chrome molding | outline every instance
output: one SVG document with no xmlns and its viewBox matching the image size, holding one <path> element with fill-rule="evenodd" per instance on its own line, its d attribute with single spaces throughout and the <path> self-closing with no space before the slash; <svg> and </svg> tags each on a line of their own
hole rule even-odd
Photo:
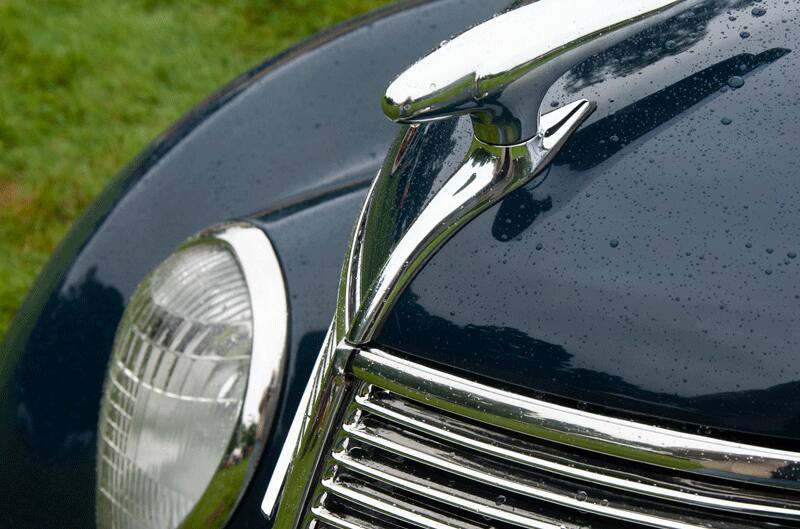
<svg viewBox="0 0 800 529">
<path fill-rule="evenodd" d="M 301 513 L 297 506 L 304 505 L 321 456 L 339 417 L 350 387 L 346 374 L 346 367 L 353 350 L 345 346 L 337 347 L 333 339 L 335 335 L 332 329 L 328 334 L 302 399 L 262 502 L 262 512 L 269 517 L 277 512 L 273 528 L 294 526 Z M 278 509 L 279 504 L 285 508 Z"/>
<path fill-rule="evenodd" d="M 204 494 L 182 524 L 180 529 L 192 529 L 196 526 L 190 521 L 198 518 L 194 513 L 200 510 L 207 511 L 209 505 L 216 506 L 214 520 L 201 519 L 202 527 L 211 529 L 223 527 L 240 500 L 254 472 L 273 424 L 283 380 L 288 332 L 288 304 L 284 279 L 280 264 L 271 242 L 261 229 L 246 223 L 231 223 L 212 228 L 187 242 L 184 246 L 214 241 L 228 247 L 240 266 L 249 291 L 253 321 L 253 342 L 246 390 L 238 422 L 228 449 Z M 234 459 L 248 468 L 238 483 L 231 483 L 231 474 L 224 471 Z M 228 491 L 235 487 L 239 492 L 235 497 L 218 497 L 220 490 Z M 254 438 L 244 434 L 256 425 L 256 434 Z"/>
<path fill-rule="evenodd" d="M 480 465 L 473 465 L 464 454 L 471 450 L 523 466 L 597 486 L 708 508 L 747 514 L 765 514 L 790 519 L 800 519 L 800 502 L 737 490 L 735 500 L 731 498 L 730 488 L 709 486 L 701 487 L 690 479 L 681 478 L 673 472 L 650 472 L 646 479 L 632 479 L 630 470 L 605 458 L 602 466 L 566 459 L 560 451 L 548 450 L 495 433 L 471 423 L 432 412 L 428 409 L 398 398 L 377 398 L 368 394 L 356 397 L 355 402 L 358 409 L 390 421 L 410 432 L 417 432 L 462 448 L 461 453 L 443 454 L 430 445 L 418 444 L 417 449 L 410 449 L 406 434 L 392 429 L 366 427 L 362 424 L 347 424 L 342 428 L 352 438 L 394 453 L 403 454 L 415 460 L 469 479 L 475 479 L 534 497 L 545 497 L 550 495 L 541 493 L 524 478 L 499 474 L 496 470 Z M 571 498 L 560 503 L 575 506 Z"/>
<path fill-rule="evenodd" d="M 545 134 L 521 145 L 506 147 L 489 145 L 475 139 L 462 166 L 447 182 L 412 224 L 385 265 L 379 279 L 366 288 L 362 273 L 362 255 L 365 228 L 375 188 L 387 179 L 396 179 L 401 175 L 383 171 L 377 176 L 363 209 L 350 244 L 340 284 L 337 312 L 304 396 L 303 404 L 297 414 L 262 503 L 262 511 L 269 517 L 275 516 L 274 528 L 293 528 L 298 515 L 293 508 L 278 509 L 278 504 L 299 505 L 305 501 L 309 485 L 308 477 L 315 469 L 327 435 L 335 420 L 336 403 L 343 402 L 349 388 L 345 370 L 356 345 L 371 339 L 400 293 L 435 251 L 470 220 L 510 192 L 534 178 L 545 167 L 570 135 L 596 107 L 593 103 L 581 100 L 547 114 L 541 119 L 549 126 Z M 412 126 L 405 134 L 414 134 Z"/>
<path fill-rule="evenodd" d="M 573 132 L 595 108 L 594 103 L 580 100 L 548 113 L 541 117 L 546 132 L 523 144 L 506 147 L 489 145 L 474 137 L 464 162 L 427 204 L 397 243 L 374 281 L 365 281 L 361 276 L 361 247 L 368 209 L 361 217 L 353 255 L 348 267 L 350 291 L 350 307 L 358 309 L 350 316 L 347 337 L 348 343 L 359 344 L 368 343 L 379 329 L 400 294 L 434 252 L 462 227 L 483 211 L 520 186 L 531 181 L 543 170 Z M 404 164 L 397 164 L 398 170 L 379 174 L 376 180 L 402 181 L 408 178 Z M 409 128 L 406 135 L 416 134 L 415 129 Z M 368 197 L 367 208 L 372 205 Z"/>
<path fill-rule="evenodd" d="M 403 123 L 418 123 L 465 114 L 472 116 L 475 136 L 484 142 L 499 145 L 517 145 L 543 133 L 547 126 L 539 120 L 540 107 L 547 91 L 558 78 L 574 65 L 607 49 L 670 14 L 670 8 L 683 4 L 686 0 L 635 0 L 613 1 L 587 0 L 540 0 L 496 17 L 450 40 L 406 70 L 389 87 L 383 101 L 384 112 L 393 120 Z"/>
<path fill-rule="evenodd" d="M 350 364 L 354 387 L 322 462 L 322 469 L 300 525 L 354 529 L 389 529 L 396 522 L 437 529 L 487 528 L 498 522 L 531 529 L 576 529 L 586 527 L 636 526 L 681 529 L 743 529 L 796 527 L 800 517 L 797 477 L 790 474 L 800 461 L 800 453 L 729 442 L 567 408 L 503 390 L 402 359 L 384 350 L 358 350 Z"/>
<path fill-rule="evenodd" d="M 674 14 L 673 8 L 699 0 L 627 0 L 623 2 L 540 0 L 497 17 L 457 37 L 409 69 L 388 89 L 383 110 L 395 121 L 406 123 L 370 190 L 354 231 L 342 272 L 335 316 L 261 507 L 275 529 L 295 529 L 320 483 L 324 494 L 368 501 L 378 509 L 395 509 L 399 519 L 427 527 L 451 527 L 434 513 L 372 494 L 368 489 L 348 488 L 322 474 L 336 438 L 349 406 L 387 418 L 392 412 L 354 395 L 366 383 L 380 385 L 412 400 L 422 398 L 453 413 L 563 445 L 654 468 L 646 480 L 634 481 L 623 466 L 569 464 L 541 452 L 515 452 L 501 445 L 468 445 L 469 449 L 487 450 L 529 467 L 619 491 L 725 512 L 720 520 L 731 513 L 799 520 L 800 505 L 782 492 L 800 489 L 797 482 L 781 477 L 780 468 L 800 464 L 799 454 L 715 440 L 557 407 L 431 371 L 426 371 L 373 351 L 358 352 L 373 340 L 398 298 L 431 256 L 468 222 L 520 186 L 533 182 L 596 105 L 583 99 L 540 116 L 541 99 L 554 80 L 573 65 Z M 416 211 L 401 211 L 403 223 L 395 225 L 376 202 L 377 197 L 400 197 L 414 175 L 418 143 L 434 125 L 426 122 L 466 114 L 471 115 L 474 138 L 462 162 Z M 680 528 L 704 527 L 704 521 L 663 509 L 657 520 L 646 517 L 639 503 L 630 508 L 624 504 L 616 506 L 582 504 L 583 510 L 629 522 Z M 383 525 L 335 519 L 322 501 L 314 510 L 318 519 L 336 527 L 379 527 Z M 527 495 L 573 509 L 575 498 L 558 488 Z M 526 527 L 562 527 L 557 519 L 533 519 Z M 349 430 L 345 435 L 367 442 L 366 431 Z M 725 486 L 694 482 L 709 477 L 731 483 Z M 718 527 L 748 527 L 729 517 Z M 778 492 L 739 491 L 754 484 Z M 447 378 L 447 384 L 426 383 L 422 377 Z M 426 432 L 450 442 L 458 441 L 442 432 Z M 338 466 L 357 465 L 339 453 Z M 449 461 L 428 459 L 427 464 L 444 467 Z M 408 426 L 414 417 L 394 418 Z M 487 513 L 479 501 L 472 511 Z M 670 470 L 692 478 L 672 477 Z M 496 476 L 480 475 L 490 483 Z M 460 521 L 454 527 L 470 527 Z"/>
<path fill-rule="evenodd" d="M 800 520 L 800 477 L 782 474 L 781 469 L 800 468 L 800 452 L 779 450 L 721 440 L 591 413 L 549 403 L 495 388 L 408 361 L 379 350 L 363 350 L 355 357 L 351 368 L 355 377 L 404 397 L 486 424 L 579 449 L 676 471 L 793 492 L 777 500 L 767 495 L 754 494 L 748 502 L 738 497 L 734 502 L 725 498 L 725 491 L 697 490 L 690 479 L 681 480 L 672 472 L 665 473 L 668 482 L 649 483 L 631 480 L 604 467 L 601 473 L 576 465 L 566 466 L 546 457 L 532 456 L 519 447 L 509 450 L 485 435 L 468 435 L 469 428 L 455 420 L 452 428 L 443 418 L 425 422 L 425 413 L 417 413 L 407 408 L 387 407 L 362 396 L 355 398 L 359 407 L 455 443 L 534 467 L 583 480 L 662 498 L 740 512 L 760 513 Z"/>
</svg>

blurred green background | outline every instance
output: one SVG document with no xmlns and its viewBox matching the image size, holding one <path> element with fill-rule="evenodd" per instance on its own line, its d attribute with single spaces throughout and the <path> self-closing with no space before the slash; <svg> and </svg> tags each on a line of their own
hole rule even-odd
<svg viewBox="0 0 800 529">
<path fill-rule="evenodd" d="M 389 2 L 386 0 L 0 0 L 0 338 L 4 335 L 13 314 L 46 260 L 73 222 L 123 165 L 165 128 L 221 85 L 277 52 L 322 29 Z"/>
</svg>

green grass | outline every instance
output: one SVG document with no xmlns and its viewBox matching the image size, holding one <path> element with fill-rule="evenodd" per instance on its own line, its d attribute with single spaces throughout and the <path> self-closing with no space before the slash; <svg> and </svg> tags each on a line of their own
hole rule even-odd
<svg viewBox="0 0 800 529">
<path fill-rule="evenodd" d="M 4 333 L 14 313 L 45 261 L 79 214 L 86 208 L 120 168 L 161 131 L 218 87 L 259 62 L 309 35 L 355 15 L 389 2 L 386 0 L 22 0 L 0 0 L 0 338 Z"/>
<path fill-rule="evenodd" d="M 197 528 L 211 526 L 210 522 L 226 518 L 240 493 L 241 486 L 248 468 L 249 461 L 243 461 L 237 465 L 221 470 L 207 489 L 202 498 L 197 504 L 196 510 L 191 512 L 184 521 L 184 526 Z"/>
</svg>

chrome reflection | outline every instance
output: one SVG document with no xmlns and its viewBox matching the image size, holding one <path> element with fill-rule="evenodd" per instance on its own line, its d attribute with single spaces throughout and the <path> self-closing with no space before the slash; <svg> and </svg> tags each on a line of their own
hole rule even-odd
<svg viewBox="0 0 800 529">
<path fill-rule="evenodd" d="M 185 242 L 138 286 L 120 323 L 106 379 L 99 423 L 96 514 L 98 527 L 112 529 L 140 527 L 165 528 L 222 527 L 237 504 L 256 467 L 273 422 L 283 375 L 288 323 L 286 292 L 278 259 L 264 231 L 248 224 L 230 224 L 217 227 Z"/>
<path fill-rule="evenodd" d="M 638 0 L 615 2 L 539 0 L 506 13 L 458 37 L 404 73 L 388 90 L 383 107 L 389 117 L 408 124 L 399 136 L 371 188 L 353 234 L 340 283 L 337 308 L 332 325 L 262 503 L 262 510 L 277 529 L 292 529 L 303 520 L 303 508 L 316 499 L 315 491 L 334 500 L 315 503 L 316 517 L 338 527 L 382 527 L 386 524 L 360 521 L 359 513 L 345 512 L 342 519 L 328 507 L 337 501 L 366 502 L 385 515 L 393 508 L 401 520 L 429 527 L 472 527 L 462 519 L 450 524 L 418 504 L 402 505 L 397 498 L 381 496 L 362 484 L 349 487 L 322 473 L 334 439 L 358 387 L 349 368 L 358 350 L 374 338 L 398 297 L 431 256 L 460 228 L 515 189 L 534 181 L 596 105 L 584 99 L 540 116 L 542 98 L 555 79 L 570 67 L 673 15 L 673 6 L 694 4 L 695 0 Z M 579 449 L 593 450 L 583 441 L 596 443 L 615 457 L 623 457 L 626 450 L 642 456 L 632 458 L 643 465 L 652 462 L 646 458 L 667 451 L 660 469 L 699 469 L 699 477 L 722 472 L 733 483 L 727 490 L 730 512 L 767 512 L 786 519 L 795 517 L 796 502 L 746 495 L 739 497 L 738 484 L 754 480 L 775 485 L 757 464 L 740 471 L 720 458 L 728 447 L 719 447 L 714 440 L 703 441 L 719 450 L 711 459 L 700 458 L 704 444 L 676 445 L 688 451 L 669 452 L 672 432 L 660 431 L 651 452 L 645 449 L 652 440 L 633 426 L 620 432 L 608 431 L 605 418 L 596 418 L 598 437 L 576 435 Z M 455 143 L 447 140 L 462 121 L 456 119 L 427 123 L 464 114 L 472 116 L 472 142 L 465 154 L 453 152 Z M 656 498 L 678 500 L 681 488 L 663 472 Z M 755 453 L 771 471 L 783 458 L 766 449 Z M 559 517 L 528 520 L 525 527 L 561 527 Z M 679 515 L 663 517 L 669 527 L 701 527 L 704 519 L 681 524 Z M 693 505 L 705 507 L 722 497 L 706 489 Z M 755 527 L 721 515 L 725 520 L 718 527 Z M 617 518 L 637 522 L 636 516 L 616 512 Z M 470 401 L 475 413 L 483 413 L 480 402 Z M 612 484 L 613 471 L 597 479 Z M 561 435 L 553 418 L 553 438 Z M 637 507 L 644 523 L 647 509 Z M 505 408 L 510 415 L 514 403 Z"/>
<path fill-rule="evenodd" d="M 484 142 L 499 145 L 514 145 L 527 141 L 547 129 L 539 120 L 540 107 L 548 90 L 559 77 L 572 67 L 673 14 L 670 8 L 693 2 L 685 0 L 629 0 L 614 2 L 602 2 L 595 0 L 571 0 L 567 5 L 561 0 L 541 0 L 500 15 L 459 35 L 407 69 L 388 88 L 383 101 L 384 112 L 393 120 L 403 123 L 418 123 L 466 114 L 472 117 L 475 136 Z"/>
<path fill-rule="evenodd" d="M 406 523 L 422 527 L 486 529 L 498 523 L 537 529 L 636 526 L 678 529 L 758 529 L 795 527 L 800 518 L 797 482 L 783 477 L 779 469 L 798 465 L 800 454 L 699 436 L 567 408 L 489 386 L 399 358 L 384 350 L 358 350 L 350 364 L 354 382 L 337 429 L 332 432 L 319 477 L 301 526 L 312 527 L 316 521 L 338 527 L 378 529 Z"/>
<path fill-rule="evenodd" d="M 596 105 L 582 99 L 542 116 L 545 133 L 521 145 L 504 147 L 487 144 L 475 138 L 463 163 L 425 205 L 394 246 L 374 279 L 364 276 L 361 250 L 354 255 L 355 262 L 350 262 L 348 282 L 352 289 L 348 294 L 359 302 L 348 305 L 357 308 L 350 322 L 347 341 L 356 344 L 365 343 L 372 339 L 399 296 L 417 272 L 435 251 L 458 230 L 483 211 L 522 185 L 528 183 L 542 171 L 569 137 L 594 109 Z M 360 249 L 368 221 L 381 225 L 386 222 L 384 210 L 376 210 L 376 204 L 368 204 L 370 209 L 362 216 L 356 238 Z M 381 173 L 376 180 L 376 186 L 392 186 L 411 178 L 406 165 L 393 163 L 391 167 L 398 167 L 397 172 Z M 417 134 L 417 129 L 411 126 L 399 143 L 398 152 Z"/>
<path fill-rule="evenodd" d="M 373 336 L 400 293 L 433 253 L 451 236 L 474 217 L 515 189 L 536 177 L 558 151 L 565 141 L 595 108 L 593 103 L 581 100 L 542 116 L 547 128 L 545 133 L 524 144 L 511 147 L 489 145 L 475 139 L 462 165 L 432 197 L 401 235 L 387 262 L 376 262 L 380 272 L 377 278 L 365 273 L 365 230 L 372 228 L 369 215 L 383 215 L 371 200 L 381 186 L 394 186 L 409 176 L 405 173 L 411 166 L 400 162 L 418 132 L 415 127 L 408 127 L 395 147 L 395 156 L 389 156 L 383 170 L 376 178 L 355 230 L 340 284 L 337 312 L 262 502 L 262 510 L 269 517 L 275 516 L 274 528 L 293 528 L 301 512 L 293 506 L 305 504 L 310 488 L 308 478 L 317 467 L 319 457 L 340 410 L 337 406 L 344 401 L 350 388 L 346 376 L 346 367 L 357 343 L 367 341 Z M 287 507 L 278 510 L 279 503 Z M 388 165 L 397 171 L 386 170 Z"/>
<path fill-rule="evenodd" d="M 266 234 L 260 229 L 245 223 L 223 225 L 213 228 L 187 244 L 197 244 L 209 239 L 226 245 L 235 257 L 242 271 L 250 295 L 253 331 L 251 356 L 246 389 L 238 421 L 225 453 L 205 492 L 195 507 L 180 525 L 180 529 L 211 528 L 223 527 L 239 502 L 254 473 L 273 424 L 283 381 L 288 330 L 288 303 L 284 277 L 277 255 Z M 231 472 L 234 467 L 241 470 Z"/>
<path fill-rule="evenodd" d="M 783 470 L 800 466 L 800 453 L 733 442 L 661 428 L 627 420 L 599 415 L 529 398 L 446 373 L 372 349 L 360 352 L 354 359 L 352 369 L 356 377 L 397 394 L 483 423 L 580 449 L 677 471 L 786 490 L 800 490 L 800 477 Z M 722 498 L 710 499 L 708 506 L 755 512 L 765 512 L 800 520 L 800 500 L 785 495 L 776 503 L 767 495 L 749 507 L 740 502 L 729 504 Z M 692 503 L 703 499 L 678 491 L 671 492 L 650 490 L 638 483 L 626 483 L 607 481 L 608 485 Z M 560 474 L 581 477 L 577 468 L 552 467 Z M 482 443 L 482 438 L 476 435 L 474 448 L 496 450 Z M 357 401 L 375 411 L 375 402 L 359 397 Z M 451 437 L 456 429 L 449 428 L 439 435 Z M 517 456 L 500 451 L 504 456 L 515 460 L 523 456 L 518 452 Z M 437 425 L 433 422 L 425 426 L 434 429 Z M 763 503 L 773 503 L 773 507 L 764 507 Z M 681 488 L 691 488 L 687 482 Z"/>
</svg>

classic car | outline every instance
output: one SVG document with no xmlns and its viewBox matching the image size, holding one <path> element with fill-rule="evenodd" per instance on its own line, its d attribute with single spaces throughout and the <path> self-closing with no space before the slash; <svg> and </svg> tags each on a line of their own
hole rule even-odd
<svg viewBox="0 0 800 529">
<path fill-rule="evenodd" d="M 322 33 L 243 75 L 169 129 L 125 169 L 73 229 L 38 280 L 8 334 L 0 359 L 3 527 L 374 529 L 782 528 L 800 525 L 800 104 L 800 3 L 780 0 L 478 0 L 403 2 Z"/>
</svg>

